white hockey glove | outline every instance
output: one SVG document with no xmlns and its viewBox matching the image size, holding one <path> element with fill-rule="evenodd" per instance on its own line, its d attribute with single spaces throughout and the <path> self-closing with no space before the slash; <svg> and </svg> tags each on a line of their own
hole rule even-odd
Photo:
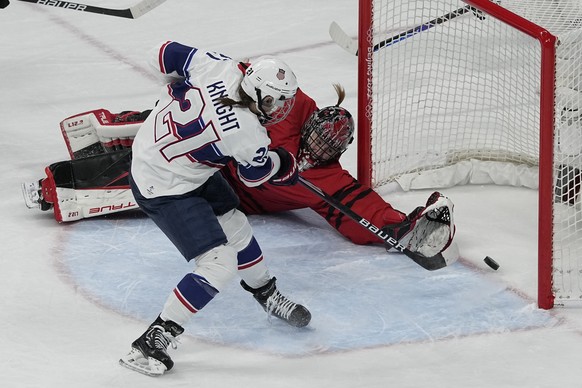
<svg viewBox="0 0 582 388">
<path fill-rule="evenodd" d="M 398 224 L 385 226 L 383 230 L 396 239 L 410 250 L 422 254 L 423 256 L 430 257 L 442 252 L 451 245 L 455 232 L 455 227 L 453 217 L 453 211 L 454 205 L 450 199 L 438 192 L 434 192 L 428 199 L 425 207 L 419 207 L 409 214 L 406 220 Z"/>
</svg>

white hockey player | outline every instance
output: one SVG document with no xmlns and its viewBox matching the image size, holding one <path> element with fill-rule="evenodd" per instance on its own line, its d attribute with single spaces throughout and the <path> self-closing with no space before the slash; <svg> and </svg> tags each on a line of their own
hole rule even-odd
<svg viewBox="0 0 582 388">
<path fill-rule="evenodd" d="M 166 350 L 183 331 L 184 324 L 214 298 L 237 272 L 242 279 L 241 286 L 250 292 L 266 311 L 296 327 L 303 327 L 309 323 L 311 316 L 306 308 L 289 300 L 277 290 L 274 277 L 269 274 L 261 251 L 245 215 L 237 209 L 238 198 L 219 172 L 226 162 L 234 159 L 238 164 L 238 175 L 248 186 L 257 186 L 267 182 L 280 185 L 291 185 L 297 182 L 297 164 L 293 155 L 282 149 L 269 150 L 270 139 L 258 119 L 272 113 L 287 100 L 294 98 L 297 88 L 296 76 L 284 62 L 273 58 L 264 58 L 256 61 L 248 68 L 224 55 L 168 41 L 160 46 L 155 59 L 159 72 L 177 77 L 177 81 L 163 87 L 159 102 L 139 130 L 133 142 L 130 185 L 137 204 L 169 238 L 186 260 L 197 263 L 194 271 L 185 275 L 170 294 L 159 316 L 133 344 L 130 353 L 120 359 L 122 365 L 148 375 L 160 375 L 172 368 L 173 362 Z"/>
</svg>

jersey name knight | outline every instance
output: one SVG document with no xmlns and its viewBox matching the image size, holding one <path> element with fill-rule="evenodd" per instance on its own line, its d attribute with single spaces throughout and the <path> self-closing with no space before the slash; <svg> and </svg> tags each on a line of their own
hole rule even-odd
<svg viewBox="0 0 582 388">
<path fill-rule="evenodd" d="M 229 97 L 226 88 L 223 81 L 219 81 L 206 86 L 208 92 L 211 98 L 223 132 L 236 128 L 240 128 L 235 112 L 232 112 L 233 108 L 232 106 L 226 106 L 221 103 L 220 99 L 224 97 Z"/>
</svg>

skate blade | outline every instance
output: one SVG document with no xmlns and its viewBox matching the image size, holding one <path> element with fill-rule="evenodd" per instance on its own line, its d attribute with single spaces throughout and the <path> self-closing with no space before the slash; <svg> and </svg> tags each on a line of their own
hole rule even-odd
<svg viewBox="0 0 582 388">
<path fill-rule="evenodd" d="M 148 376 L 157 377 L 163 375 L 167 370 L 165 365 L 159 361 L 151 357 L 145 358 L 141 352 L 136 349 L 132 349 L 127 355 L 120 358 L 119 363 L 123 366 L 129 369 L 143 374 Z"/>
<path fill-rule="evenodd" d="M 30 210 L 35 208 L 40 209 L 41 205 L 40 204 L 40 197 L 39 192 L 40 188 L 37 182 L 33 182 L 21 183 L 22 194 L 24 198 L 25 204 Z"/>
</svg>

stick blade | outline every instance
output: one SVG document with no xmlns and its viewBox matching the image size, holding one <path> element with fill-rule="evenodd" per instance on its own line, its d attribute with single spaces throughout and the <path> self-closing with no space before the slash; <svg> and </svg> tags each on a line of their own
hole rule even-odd
<svg viewBox="0 0 582 388">
<path fill-rule="evenodd" d="M 452 264 L 458 260 L 460 255 L 458 247 L 456 243 L 452 242 L 444 251 L 436 255 L 431 257 L 427 257 L 410 251 L 405 251 L 404 253 L 415 262 L 419 265 L 426 269 L 430 271 L 441 269 Z"/>
<path fill-rule="evenodd" d="M 167 0 L 144 0 L 133 6 L 129 8 L 133 19 L 136 19 L 147 13 L 153 9 L 157 7 Z"/>
<path fill-rule="evenodd" d="M 329 31 L 330 36 L 334 42 L 349 53 L 353 55 L 357 56 L 358 50 L 358 44 L 357 40 L 353 39 L 347 35 L 343 29 L 334 21 L 330 24 Z"/>
</svg>

